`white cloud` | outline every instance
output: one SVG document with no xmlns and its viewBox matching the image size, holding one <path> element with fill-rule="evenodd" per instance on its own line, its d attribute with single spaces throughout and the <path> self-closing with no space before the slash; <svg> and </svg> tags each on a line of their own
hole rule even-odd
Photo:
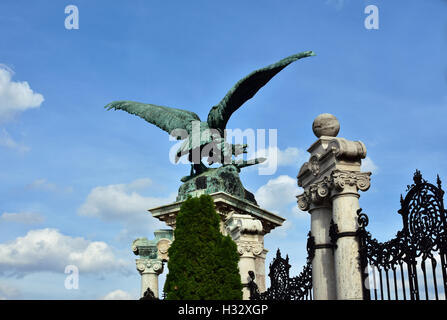
<svg viewBox="0 0 447 320">
<path fill-rule="evenodd" d="M 118 184 L 94 187 L 85 201 L 78 210 L 78 214 L 82 216 L 95 217 L 105 221 L 119 221 L 125 228 L 121 234 L 129 237 L 142 232 L 147 233 L 153 231 L 157 228 L 162 228 L 166 226 L 151 216 L 147 210 L 151 208 L 171 203 L 175 201 L 175 193 L 165 197 L 147 197 L 143 196 L 137 192 L 146 188 L 152 185 L 151 179 L 138 179 L 127 184 Z"/>
<path fill-rule="evenodd" d="M 10 286 L 10 285 L 0 283 L 0 300 L 15 299 L 17 299 L 21 294 L 20 290 L 18 288 Z"/>
<path fill-rule="evenodd" d="M 4 273 L 12 275 L 21 275 L 34 272 L 45 271 L 63 273 L 67 265 L 74 265 L 78 267 L 80 274 L 85 273 L 101 273 L 105 272 L 116 271 L 128 274 L 127 265 L 125 261 L 116 258 L 111 247 L 104 242 L 100 241 L 90 241 L 80 237 L 73 237 L 61 234 L 58 230 L 47 228 L 29 231 L 25 236 L 17 238 L 9 243 L 0 243 L 0 273 Z"/>
<path fill-rule="evenodd" d="M 30 184 L 25 187 L 26 189 L 31 190 L 48 191 L 53 192 L 57 192 L 70 193 L 73 191 L 73 187 L 62 187 L 58 186 L 55 184 L 47 181 L 47 179 L 43 178 L 42 179 L 38 179 L 34 181 Z"/>
<path fill-rule="evenodd" d="M 377 174 L 378 170 L 378 168 L 371 159 L 372 158 L 367 157 L 366 158 L 362 160 L 361 169 L 361 171 L 366 172 L 372 172 L 373 174 Z"/>
<path fill-rule="evenodd" d="M 25 153 L 31 149 L 29 147 L 19 143 L 14 140 L 7 131 L 3 127 L 0 137 L 0 146 L 6 147 L 17 151 L 21 153 Z M 1 113 L 0 116 L 1 118 Z"/>
<path fill-rule="evenodd" d="M 300 161 L 305 160 L 307 153 L 297 148 L 291 147 L 289 147 L 284 150 L 281 150 L 277 148 L 277 157 L 278 165 L 281 166 L 290 166 L 288 165 L 296 166 L 300 165 Z"/>
<path fill-rule="evenodd" d="M 118 289 L 113 291 L 112 291 L 105 295 L 102 299 L 105 300 L 136 300 L 136 298 L 134 297 L 129 293 L 125 291 Z"/>
<path fill-rule="evenodd" d="M 33 92 L 27 81 L 19 82 L 12 81 L 13 72 L 11 70 L 0 64 L 0 120 L 7 120 L 15 114 L 31 108 L 36 108 L 40 106 L 44 100 L 44 98 L 41 94 Z"/>
<path fill-rule="evenodd" d="M 283 238 L 288 236 L 290 230 L 292 229 L 293 225 L 292 221 L 288 220 L 287 220 L 283 222 L 283 224 L 279 227 L 278 227 L 271 231 L 270 237 L 276 237 Z"/>
<path fill-rule="evenodd" d="M 259 188 L 255 193 L 255 198 L 261 207 L 278 214 L 283 215 L 291 212 L 296 213 L 304 213 L 298 209 L 294 209 L 297 205 L 296 200 L 297 202 L 296 196 L 302 192 L 302 189 L 298 187 L 296 179 L 286 175 L 282 175 L 270 180 L 264 185 Z"/>
<path fill-rule="evenodd" d="M 11 213 L 4 212 L 0 217 L 0 221 L 8 222 L 12 222 L 26 224 L 39 224 L 43 222 L 44 221 L 44 217 L 38 213 L 29 212 Z"/>
<path fill-rule="evenodd" d="M 277 147 L 270 147 L 267 149 L 261 149 L 256 152 L 256 157 L 264 157 L 268 159 L 263 163 L 259 166 L 268 167 L 276 166 L 291 166 L 300 167 L 307 159 L 307 153 L 299 148 L 289 147 L 284 150 L 282 150 Z"/>
</svg>

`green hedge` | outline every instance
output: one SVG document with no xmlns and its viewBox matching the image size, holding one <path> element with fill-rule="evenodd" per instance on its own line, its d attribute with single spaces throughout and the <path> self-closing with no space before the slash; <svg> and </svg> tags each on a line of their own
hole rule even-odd
<svg viewBox="0 0 447 320">
<path fill-rule="evenodd" d="M 168 274 L 165 282 L 164 291 L 168 300 L 230 300 L 242 299 L 242 286 L 238 266 L 239 256 L 235 242 L 228 236 L 223 236 L 220 232 L 219 228 L 220 217 L 216 212 L 212 198 L 208 195 L 203 195 L 199 198 L 188 198 L 182 205 L 176 220 L 176 228 L 174 234 L 174 240 L 169 250 Z"/>
</svg>

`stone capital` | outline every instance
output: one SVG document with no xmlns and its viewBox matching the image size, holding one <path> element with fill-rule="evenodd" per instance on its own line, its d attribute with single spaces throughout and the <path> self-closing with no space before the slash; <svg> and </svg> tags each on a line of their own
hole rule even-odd
<svg viewBox="0 0 447 320">
<path fill-rule="evenodd" d="M 348 161 L 358 161 L 366 157 L 366 148 L 364 144 L 360 141 L 352 141 L 342 138 L 335 137 L 329 142 L 326 150 L 334 155 L 336 159 Z"/>
<path fill-rule="evenodd" d="M 141 259 L 158 259 L 164 261 L 168 261 L 168 250 L 173 240 L 173 230 L 165 229 L 161 229 L 154 232 L 154 239 L 150 240 L 146 238 L 138 238 L 133 241 L 132 246 L 132 250 L 134 254 L 140 256 Z"/>
<path fill-rule="evenodd" d="M 237 246 L 239 254 L 244 257 L 255 257 L 260 256 L 268 251 L 264 249 L 264 248 L 263 244 L 259 242 L 255 241 L 236 241 Z"/>
<path fill-rule="evenodd" d="M 331 175 L 331 181 L 333 186 L 335 190 L 334 195 L 339 194 L 343 194 L 344 192 L 348 192 L 367 191 L 370 186 L 370 178 L 371 172 L 357 172 L 338 170 L 334 170 Z"/>
<path fill-rule="evenodd" d="M 370 172 L 355 172 L 349 171 L 335 170 L 331 172 L 330 177 L 324 177 L 321 181 L 310 184 L 304 190 L 303 194 L 297 196 L 298 207 L 303 211 L 310 211 L 315 208 L 322 207 L 329 207 L 331 206 L 329 201 L 331 197 L 348 193 L 356 193 L 359 191 L 367 191 L 370 186 Z"/>
<path fill-rule="evenodd" d="M 139 255 L 140 257 L 149 259 L 153 259 L 157 258 L 158 254 L 158 249 L 156 243 L 152 243 L 150 242 L 145 238 L 141 238 L 134 240 L 134 241 L 132 245 L 132 250 L 135 255 Z"/>
<path fill-rule="evenodd" d="M 162 260 L 158 259 L 136 259 L 136 267 L 139 273 L 141 274 L 145 274 L 150 273 L 158 275 L 162 273 L 163 271 L 163 264 Z"/>
<path fill-rule="evenodd" d="M 328 196 L 330 195 L 330 191 L 331 185 L 330 180 L 326 177 L 324 177 L 323 180 L 313 183 L 307 186 L 304 190 L 303 194 L 297 196 L 297 201 L 299 209 L 303 211 L 309 211 L 312 207 L 327 206 L 331 206 L 328 202 Z"/>
</svg>

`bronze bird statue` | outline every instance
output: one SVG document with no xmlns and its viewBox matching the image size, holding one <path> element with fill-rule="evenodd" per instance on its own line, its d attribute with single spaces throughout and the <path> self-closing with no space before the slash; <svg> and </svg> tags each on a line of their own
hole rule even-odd
<svg viewBox="0 0 447 320">
<path fill-rule="evenodd" d="M 238 169 L 251 165 L 261 163 L 267 159 L 257 158 L 250 161 L 242 161 L 234 162 L 231 158 L 246 152 L 247 145 L 230 145 L 224 141 L 224 131 L 231 115 L 253 96 L 278 73 L 290 64 L 302 58 L 316 55 L 311 51 L 306 51 L 285 58 L 275 63 L 255 71 L 237 82 L 219 103 L 211 108 L 206 122 L 202 121 L 196 113 L 185 110 L 151 104 L 129 101 L 116 101 L 104 106 L 108 109 L 123 110 L 129 113 L 136 115 L 166 131 L 175 138 L 185 140 L 176 153 L 176 162 L 184 155 L 188 155 L 188 159 L 191 163 L 191 175 L 182 178 L 183 183 L 209 169 L 202 162 L 203 157 L 208 158 L 208 164 L 217 163 L 224 165 L 232 164 Z M 194 127 L 200 132 L 199 138 L 194 138 L 193 131 Z M 204 153 L 204 149 L 209 150 Z"/>
</svg>

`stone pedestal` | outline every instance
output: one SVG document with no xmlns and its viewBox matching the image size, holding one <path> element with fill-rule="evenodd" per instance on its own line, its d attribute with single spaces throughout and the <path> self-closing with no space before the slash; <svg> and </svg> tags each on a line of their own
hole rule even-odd
<svg viewBox="0 0 447 320">
<path fill-rule="evenodd" d="M 308 211 L 311 215 L 311 233 L 315 241 L 315 256 L 312 262 L 312 272 L 314 299 L 362 299 L 363 296 L 357 234 L 357 210 L 359 206 L 359 190 L 366 191 L 370 184 L 369 180 L 370 172 L 360 173 L 361 159 L 366 158 L 366 149 L 363 143 L 359 141 L 352 141 L 335 137 L 339 130 L 339 122 L 334 116 L 327 114 L 322 114 L 315 120 L 313 126 L 314 132 L 319 139 L 309 148 L 310 158 L 301 168 L 298 175 L 298 185 L 304 188 L 304 192 L 298 197 L 298 204 L 301 210 Z"/>
<path fill-rule="evenodd" d="M 230 235 L 237 245 L 240 256 L 239 268 L 242 282 L 244 286 L 243 293 L 243 299 L 249 299 L 249 292 L 246 286 L 248 282 L 248 271 L 253 271 L 255 275 L 260 292 L 265 291 L 265 259 L 267 251 L 264 247 L 264 235 L 268 233 L 277 226 L 281 226 L 285 219 L 268 211 L 263 209 L 251 202 L 233 196 L 223 192 L 211 193 L 210 195 L 214 202 L 217 212 L 221 217 L 221 232 L 225 235 Z M 175 230 L 176 217 L 179 211 L 183 201 L 179 201 L 171 204 L 151 209 L 152 216 L 164 222 Z"/>
</svg>

